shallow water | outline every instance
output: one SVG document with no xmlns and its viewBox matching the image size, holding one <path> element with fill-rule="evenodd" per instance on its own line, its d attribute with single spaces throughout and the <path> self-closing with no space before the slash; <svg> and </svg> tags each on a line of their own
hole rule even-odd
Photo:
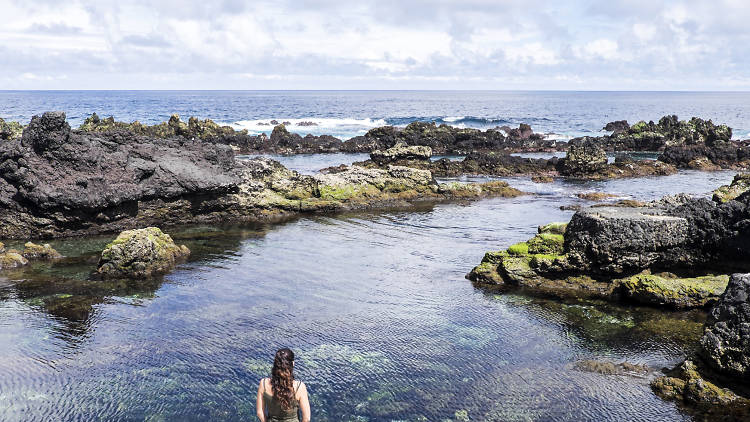
<svg viewBox="0 0 750 422">
<path fill-rule="evenodd" d="M 703 312 L 677 313 L 591 301 L 557 301 L 475 287 L 463 277 L 490 250 L 497 250 L 534 235 L 538 224 L 567 220 L 573 212 L 560 210 L 560 205 L 590 203 L 574 197 L 577 192 L 598 190 L 644 201 L 680 191 L 704 194 L 733 177 L 731 172 L 685 172 L 669 177 L 596 182 L 535 184 L 524 178 L 508 178 L 512 185 L 536 194 L 511 199 L 497 198 L 473 202 L 442 204 L 410 212 L 392 211 L 303 218 L 276 226 L 197 228 L 171 233 L 194 251 L 190 261 L 162 280 L 149 283 L 89 283 L 85 281 L 108 237 L 51 242 L 69 258 L 56 264 L 37 264 L 28 270 L 4 273 L 0 287 L 0 420 L 228 420 L 254 420 L 256 384 L 268 373 L 275 349 L 290 345 L 297 354 L 296 374 L 308 384 L 315 421 L 457 420 L 689 420 L 674 404 L 657 399 L 648 388 L 648 377 L 610 376 L 579 371 L 573 367 L 582 358 L 643 363 L 657 370 L 675 364 L 690 351 L 700 334 Z"/>
</svg>

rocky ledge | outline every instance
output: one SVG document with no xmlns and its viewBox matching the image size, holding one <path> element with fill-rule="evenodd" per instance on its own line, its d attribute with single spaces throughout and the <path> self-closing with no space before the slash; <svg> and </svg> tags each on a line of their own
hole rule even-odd
<svg viewBox="0 0 750 422">
<path fill-rule="evenodd" d="M 20 138 L 0 143 L 0 238 L 30 239 L 105 233 L 155 225 L 166 227 L 194 223 L 212 223 L 272 220 L 298 215 L 305 212 L 325 212 L 396 206 L 407 206 L 419 202 L 488 196 L 514 196 L 522 193 L 501 182 L 471 185 L 459 184 L 439 185 L 429 171 L 393 165 L 380 169 L 347 167 L 335 174 L 300 175 L 269 159 L 236 160 L 231 147 L 177 136 L 159 139 L 127 130 L 89 131 L 72 130 L 60 111 L 33 117 Z"/>
<path fill-rule="evenodd" d="M 611 206 L 586 208 L 576 212 L 569 223 L 542 227 L 536 237 L 528 241 L 513 245 L 504 251 L 487 253 L 481 264 L 466 277 L 478 283 L 500 285 L 514 285 L 561 296 L 572 295 L 596 296 L 616 300 L 628 300 L 651 305 L 678 308 L 708 307 L 715 303 L 726 287 L 730 272 L 750 269 L 746 258 L 750 250 L 750 192 L 724 203 L 681 196 L 666 197 L 661 200 L 635 207 Z"/>
</svg>

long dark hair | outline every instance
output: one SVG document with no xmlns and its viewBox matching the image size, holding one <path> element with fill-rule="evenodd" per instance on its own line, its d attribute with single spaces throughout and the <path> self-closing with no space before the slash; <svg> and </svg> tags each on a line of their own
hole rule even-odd
<svg viewBox="0 0 750 422">
<path fill-rule="evenodd" d="M 282 409 L 288 410 L 292 408 L 295 394 L 294 389 L 294 380 L 293 369 L 294 355 L 293 351 L 287 348 L 282 348 L 276 352 L 272 371 L 271 384 L 273 393 L 275 398 L 279 403 Z"/>
</svg>

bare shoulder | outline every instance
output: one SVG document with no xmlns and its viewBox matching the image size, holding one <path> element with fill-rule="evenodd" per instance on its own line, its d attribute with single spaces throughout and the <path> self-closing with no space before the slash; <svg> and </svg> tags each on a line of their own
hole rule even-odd
<svg viewBox="0 0 750 422">
<path fill-rule="evenodd" d="M 303 381 L 298 381 L 297 390 L 301 392 L 307 390 L 306 385 Z"/>
</svg>

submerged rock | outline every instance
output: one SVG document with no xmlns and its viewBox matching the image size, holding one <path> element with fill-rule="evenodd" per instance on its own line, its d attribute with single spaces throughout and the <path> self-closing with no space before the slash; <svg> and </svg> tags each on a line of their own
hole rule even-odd
<svg viewBox="0 0 750 422">
<path fill-rule="evenodd" d="M 734 405 L 744 407 L 750 405 L 750 400 L 739 396 L 728 388 L 722 388 L 703 377 L 698 368 L 691 360 L 686 360 L 675 368 L 667 373 L 667 376 L 656 378 L 651 384 L 652 389 L 662 398 L 682 401 L 694 405 L 710 405 L 719 406 Z M 745 409 L 746 415 L 750 417 L 750 410 Z"/>
<path fill-rule="evenodd" d="M 707 321 L 704 335 L 701 340 L 701 354 L 705 360 L 712 368 L 720 373 L 743 381 L 750 385 L 750 274 L 734 274 L 719 302 L 712 310 Z"/>
<path fill-rule="evenodd" d="M 40 245 L 31 242 L 27 242 L 24 246 L 24 251 L 23 249 L 22 254 L 26 259 L 33 260 L 53 260 L 62 258 L 63 256 L 48 244 Z"/>
<path fill-rule="evenodd" d="M 25 266 L 29 264 L 29 261 L 25 258 L 17 251 L 12 249 L 0 254 L 0 270 L 11 269 Z"/>
<path fill-rule="evenodd" d="M 113 241 L 107 245 L 101 255 L 96 272 L 97 276 L 103 278 L 147 278 L 167 273 L 181 260 L 186 259 L 191 252 L 185 245 L 177 246 L 170 236 L 155 227 L 124 231 Z"/>
</svg>

